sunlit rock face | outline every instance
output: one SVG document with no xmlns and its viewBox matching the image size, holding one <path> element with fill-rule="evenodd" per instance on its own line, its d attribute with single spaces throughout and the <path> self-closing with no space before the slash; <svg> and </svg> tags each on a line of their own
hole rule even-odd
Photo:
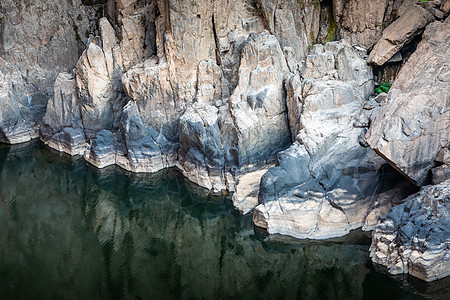
<svg viewBox="0 0 450 300">
<path fill-rule="evenodd" d="M 449 82 L 450 28 L 450 18 L 443 22 L 435 22 L 427 26 L 422 40 L 417 49 L 400 72 L 392 88 L 389 92 L 388 99 L 382 103 L 379 114 L 377 115 L 365 137 L 368 144 L 377 152 L 412 181 L 419 186 L 427 183 L 429 172 L 433 167 L 449 164 L 450 129 L 450 86 Z M 440 175 L 436 173 L 436 181 L 439 182 L 447 179 L 444 172 Z"/>
<path fill-rule="evenodd" d="M 234 190 L 234 183 L 228 179 L 234 175 L 238 177 L 240 173 L 252 171 L 271 160 L 278 151 L 288 146 L 290 139 L 290 134 L 286 117 L 285 95 L 283 81 L 288 70 L 282 51 L 276 38 L 265 31 L 258 35 L 251 35 L 242 51 L 239 69 L 239 81 L 228 103 L 217 108 L 211 105 L 207 105 L 200 100 L 194 104 L 192 109 L 187 110 L 180 122 L 180 149 L 179 154 L 180 166 L 186 176 L 200 185 L 217 191 L 228 188 Z"/>
<path fill-rule="evenodd" d="M 231 270 L 239 270 L 233 259 L 248 267 L 239 273 L 252 283 L 249 291 L 267 280 L 270 287 L 274 273 L 264 267 L 265 275 L 249 266 L 245 252 L 261 255 L 259 246 L 248 246 L 249 234 L 230 239 L 218 231 L 228 228 L 239 231 L 230 215 L 199 214 L 172 204 L 141 203 L 134 219 L 134 209 L 124 209 L 114 187 L 104 190 L 87 173 L 80 157 L 98 169 L 114 165 L 133 173 L 152 173 L 175 167 L 191 182 L 203 188 L 205 193 L 231 195 L 234 207 L 242 213 L 253 213 L 253 222 L 271 233 L 311 239 L 324 239 L 342 236 L 359 227 L 369 231 L 376 227 L 380 219 L 416 189 L 396 174 L 386 162 L 418 186 L 447 182 L 450 173 L 449 114 L 449 1 L 356 0 L 352 1 L 284 0 L 196 0 L 186 1 L 164 0 L 33 0 L 21 1 L 3 0 L 0 4 L 0 143 L 13 144 L 25 142 L 38 137 L 49 147 L 74 157 L 80 179 L 76 193 L 69 187 L 66 192 L 87 196 L 78 210 L 90 216 L 85 228 L 98 237 L 101 251 L 126 256 L 128 252 L 153 253 L 145 244 L 147 234 L 158 226 L 165 231 L 154 238 L 174 262 L 182 257 L 198 264 L 196 254 L 182 252 L 205 239 L 210 243 L 202 248 L 214 271 L 202 270 L 199 277 L 186 283 L 189 271 L 180 261 L 158 274 L 181 289 L 186 297 L 197 295 L 207 281 L 208 288 L 200 296 L 213 298 L 221 288 L 240 295 L 247 285 L 228 286 L 221 280 L 225 269 L 230 280 L 240 283 Z M 114 257 L 104 254 L 107 278 L 106 286 L 125 273 L 121 266 L 113 265 Z M 375 78 L 395 78 L 392 90 L 374 97 Z M 124 180 L 146 196 L 145 180 L 157 180 L 144 175 L 142 181 Z M 265 264 L 277 266 L 278 274 L 284 274 L 280 263 L 269 260 Z M 421 267 L 435 274 L 435 264 L 425 264 Z M 169 197 L 171 185 L 171 176 L 164 194 Z M 193 238 L 191 242 L 180 242 L 184 236 Z M 296 265 L 297 258 L 282 258 Z M 378 69 L 375 77 L 369 62 Z M 140 196 L 132 192 L 131 203 Z M 234 251 L 239 258 L 225 256 Z M 208 230 L 219 223 L 220 230 Z M 306 296 L 322 296 L 309 291 Z M 129 189 L 116 181 L 118 188 Z M 174 215 L 180 223 L 172 224 Z M 231 267 L 223 265 L 227 258 Z"/>
<path fill-rule="evenodd" d="M 389 291 L 409 295 L 408 291 L 403 291 L 386 276 L 377 273 L 367 265 L 369 240 L 356 234 L 335 243 L 302 243 L 297 241 L 261 240 L 253 232 L 250 218 L 244 218 L 232 213 L 232 204 L 221 197 L 209 197 L 194 190 L 175 171 L 152 174 L 126 174 L 115 167 L 99 171 L 89 167 L 83 160 L 57 155 L 35 144 L 10 148 L 0 148 L 0 243 L 0 266 L 4 280 L 0 281 L 0 292 L 5 299 L 40 297 L 70 297 L 105 298 L 120 294 L 126 297 L 149 298 L 233 297 L 237 295 L 266 298 L 293 297 L 317 298 L 335 296 L 361 298 L 367 293 L 378 294 L 370 289 L 383 280 L 391 285 Z"/>
<path fill-rule="evenodd" d="M 306 60 L 303 80 L 293 76 L 287 81 L 289 117 L 291 132 L 296 133 L 296 139 L 290 148 L 277 154 L 279 166 L 272 168 L 262 177 L 259 195 L 260 204 L 254 211 L 254 221 L 257 226 L 264 228 L 271 234 L 283 234 L 301 238 L 323 239 L 345 235 L 351 230 L 362 226 L 377 200 L 378 194 L 385 191 L 387 187 L 382 187 L 378 171 L 383 162 L 372 150 L 364 148 L 361 140 L 369 124 L 370 113 L 363 109 L 364 103 L 373 90 L 372 69 L 366 65 L 363 54 L 344 42 L 334 42 L 324 45 L 316 45 Z M 375 218 L 371 222 L 378 222 Z M 366 224 L 370 227 L 375 224 Z"/>
</svg>

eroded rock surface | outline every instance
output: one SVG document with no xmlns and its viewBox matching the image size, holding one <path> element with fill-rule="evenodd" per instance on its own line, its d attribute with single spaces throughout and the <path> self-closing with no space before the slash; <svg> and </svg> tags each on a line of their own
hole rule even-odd
<svg viewBox="0 0 450 300">
<path fill-rule="evenodd" d="M 443 22 L 436 22 L 429 25 L 424 33 L 422 42 L 400 72 L 394 84 L 389 92 L 388 99 L 382 103 L 380 110 L 370 127 L 365 137 L 365 141 L 379 154 L 419 186 L 424 184 L 427 180 L 428 173 L 435 165 L 439 153 L 449 146 L 450 138 L 450 58 L 450 18 Z"/>
<path fill-rule="evenodd" d="M 86 44 L 90 35 L 97 33 L 95 24 L 97 7 L 83 5 L 81 0 L 44 1 L 27 1 L 3 0 L 0 4 L 0 79 L 2 90 L 0 97 L 0 142 L 12 144 L 25 142 L 38 137 L 38 128 L 37 124 L 44 116 L 47 102 L 53 93 L 53 85 L 57 76 L 61 72 L 71 72 Z"/>
<path fill-rule="evenodd" d="M 225 188 L 234 189 L 232 177 L 236 174 L 252 171 L 272 160 L 277 152 L 288 146 L 290 139 L 290 134 L 286 117 L 285 95 L 283 85 L 284 77 L 289 71 L 280 46 L 276 38 L 265 31 L 258 35 L 251 35 L 242 51 L 239 69 L 239 81 L 227 104 L 216 107 L 204 104 L 205 99 L 197 99 L 192 108 L 188 109 L 180 119 L 180 148 L 179 155 L 180 167 L 186 176 L 201 186 L 218 191 Z"/>
<path fill-rule="evenodd" d="M 433 281 L 450 275 L 450 251 L 449 247 L 450 239 L 450 216 L 449 212 L 450 206 L 450 179 L 440 184 L 433 186 L 426 186 L 420 192 L 405 199 L 402 204 L 394 207 L 390 213 L 385 216 L 373 232 L 373 238 L 370 250 L 370 255 L 373 261 L 386 267 L 391 274 L 409 274 L 426 281 Z"/>
<path fill-rule="evenodd" d="M 372 70 L 366 65 L 363 54 L 344 42 L 334 42 L 324 45 L 316 45 L 311 53 L 307 58 L 304 73 L 307 77 L 303 82 L 294 77 L 286 81 L 289 98 L 288 102 L 291 130 L 296 136 L 295 142 L 289 149 L 278 154 L 278 166 L 269 170 L 262 178 L 259 198 L 261 203 L 254 211 L 254 221 L 256 225 L 267 229 L 270 234 L 285 234 L 300 238 L 310 238 L 321 239 L 345 235 L 351 230 L 362 226 L 372 204 L 379 186 L 377 172 L 382 162 L 374 152 L 361 146 L 359 142 L 368 125 L 369 116 L 363 109 L 364 102 L 373 91 Z"/>
<path fill-rule="evenodd" d="M 403 46 L 410 41 L 429 23 L 435 20 L 435 19 L 431 13 L 422 7 L 416 5 L 412 5 L 405 9 L 406 10 L 399 18 L 385 29 L 381 38 L 374 47 L 368 58 L 368 62 L 381 66 L 394 56 Z"/>
<path fill-rule="evenodd" d="M 341 21 L 342 27 L 341 34 L 342 38 L 353 44 L 357 44 L 369 50 L 378 41 L 381 36 L 385 22 L 385 17 L 387 10 L 389 1 L 385 0 L 357 0 L 353 1 L 333 0 L 333 10 L 335 21 L 337 22 Z"/>
</svg>

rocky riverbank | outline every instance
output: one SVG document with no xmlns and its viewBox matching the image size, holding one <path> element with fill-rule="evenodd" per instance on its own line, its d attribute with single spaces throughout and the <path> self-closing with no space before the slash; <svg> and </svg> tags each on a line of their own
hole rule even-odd
<svg viewBox="0 0 450 300">
<path fill-rule="evenodd" d="M 439 234 L 440 247 L 432 251 L 444 261 L 438 267 L 433 263 L 409 266 L 410 256 L 401 255 L 402 267 L 391 267 L 399 262 L 386 259 L 383 235 L 392 236 L 400 227 L 393 227 L 389 233 L 380 229 L 390 214 L 413 201 L 408 196 L 424 185 L 441 190 L 441 211 L 434 223 L 448 222 L 448 181 L 450 174 L 450 1 L 376 0 L 335 1 L 209 0 L 182 1 L 160 0 L 103 0 L 23 1 L 3 0 L 0 6 L 0 142 L 10 144 L 25 142 L 38 137 L 51 148 L 73 155 L 80 155 L 99 169 L 114 164 L 132 172 L 155 172 L 176 165 L 189 180 L 214 193 L 233 192 L 235 207 L 243 213 L 253 212 L 254 224 L 273 234 L 283 234 L 298 238 L 323 239 L 342 236 L 357 228 L 368 230 L 375 228 L 371 255 L 375 262 L 388 265 L 392 273 L 407 272 L 424 280 L 432 280 L 449 275 L 449 233 L 445 230 Z M 392 249 L 409 247 L 415 236 L 408 235 L 396 241 Z M 374 91 L 384 81 L 391 81 L 391 89 L 379 95 Z M 427 209 L 417 209 L 418 219 Z"/>
</svg>

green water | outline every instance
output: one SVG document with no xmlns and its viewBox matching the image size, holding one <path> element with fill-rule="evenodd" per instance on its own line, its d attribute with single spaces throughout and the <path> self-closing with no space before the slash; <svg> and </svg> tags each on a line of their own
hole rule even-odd
<svg viewBox="0 0 450 300">
<path fill-rule="evenodd" d="M 100 171 L 92 168 L 82 160 L 60 155 L 35 142 L 12 147 L 0 146 L 0 299 L 203 299 L 233 298 L 245 299 L 420 299 L 423 295 L 435 297 L 445 295 L 446 282 L 436 285 L 412 284 L 410 278 L 395 279 L 375 270 L 368 257 L 370 238 L 359 231 L 342 240 L 322 242 L 305 242 L 266 237 L 253 231 L 251 216 L 241 216 L 234 211 L 230 200 L 225 197 L 211 197 L 187 183 L 176 170 L 165 171 L 154 175 L 130 174 L 113 167 Z"/>
</svg>

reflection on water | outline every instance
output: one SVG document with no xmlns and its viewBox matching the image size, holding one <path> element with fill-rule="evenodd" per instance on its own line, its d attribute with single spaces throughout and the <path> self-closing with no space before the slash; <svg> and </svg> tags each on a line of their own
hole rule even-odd
<svg viewBox="0 0 450 300">
<path fill-rule="evenodd" d="M 369 238 L 361 233 L 356 232 L 344 240 L 335 242 L 303 242 L 264 238 L 254 233 L 250 217 L 242 217 L 235 213 L 228 198 L 203 195 L 185 182 L 177 171 L 165 171 L 155 175 L 129 174 L 114 167 L 100 171 L 92 169 L 81 159 L 74 159 L 56 154 L 36 143 L 11 147 L 0 147 L 0 299 L 50 299 L 61 298 L 91 299 L 106 298 L 141 299 L 200 298 L 323 299 L 333 298 L 344 299 L 379 298 L 389 295 L 395 298 L 422 298 L 408 286 L 374 270 L 368 258 Z"/>
</svg>

